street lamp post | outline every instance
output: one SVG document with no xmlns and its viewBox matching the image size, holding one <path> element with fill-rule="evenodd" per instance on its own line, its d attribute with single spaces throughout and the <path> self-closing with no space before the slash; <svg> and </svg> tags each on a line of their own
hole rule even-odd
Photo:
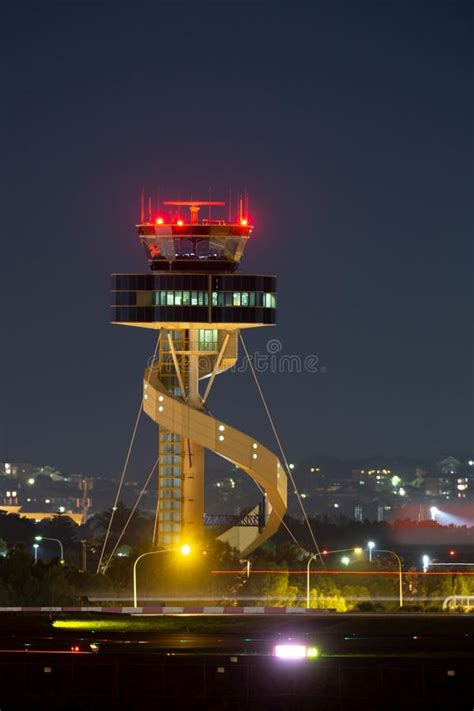
<svg viewBox="0 0 474 711">
<path fill-rule="evenodd" d="M 316 554 L 312 554 L 308 560 L 307 567 L 307 587 L 306 606 L 308 610 L 310 606 L 310 565 L 313 560 L 319 556 L 319 553 L 314 553 Z"/>
<path fill-rule="evenodd" d="M 147 552 L 142 554 L 135 560 L 133 568 L 133 593 L 134 607 L 137 608 L 138 607 L 137 600 L 137 565 L 140 560 L 146 556 L 170 552 L 180 550 L 182 555 L 190 555 L 191 549 L 189 545 L 185 544 L 179 548 L 164 549 L 160 550 Z"/>
<path fill-rule="evenodd" d="M 388 554 L 393 555 L 396 559 L 398 564 L 399 580 L 399 608 L 403 607 L 403 601 L 402 568 L 402 563 L 400 557 L 394 551 L 382 549 L 375 549 L 374 553 L 375 552 Z"/>
<path fill-rule="evenodd" d="M 60 564 L 64 565 L 64 550 L 62 542 L 59 539 L 50 537 L 40 536 L 36 536 L 35 539 L 37 541 L 47 540 L 56 542 L 59 544 L 60 548 Z"/>
<path fill-rule="evenodd" d="M 34 563 L 36 564 L 38 560 L 38 552 L 39 544 L 35 543 L 34 545 L 33 543 L 34 555 Z"/>
<path fill-rule="evenodd" d="M 375 543 L 373 541 L 369 541 L 367 545 L 369 552 L 369 562 L 372 562 L 372 552 L 375 547 Z"/>
</svg>

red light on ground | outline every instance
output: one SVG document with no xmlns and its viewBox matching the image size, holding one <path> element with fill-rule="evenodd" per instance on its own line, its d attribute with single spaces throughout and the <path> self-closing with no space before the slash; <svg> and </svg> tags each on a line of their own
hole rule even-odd
<svg viewBox="0 0 474 711">
<path fill-rule="evenodd" d="M 240 224 L 243 226 L 247 226 L 248 222 L 248 220 L 244 218 L 240 220 Z"/>
<path fill-rule="evenodd" d="M 72 646 L 71 648 L 71 652 L 78 652 L 80 651 L 80 647 L 76 645 L 77 646 Z"/>
<path fill-rule="evenodd" d="M 178 226 L 182 226 L 183 224 L 183 220 L 178 220 L 177 223 Z"/>
<path fill-rule="evenodd" d="M 454 550 L 450 550 L 449 553 L 450 556 L 454 556 L 456 555 L 456 551 Z"/>
<path fill-rule="evenodd" d="M 164 223 L 164 221 L 162 217 L 158 217 L 156 220 L 156 224 L 159 224 L 160 225 Z"/>
</svg>

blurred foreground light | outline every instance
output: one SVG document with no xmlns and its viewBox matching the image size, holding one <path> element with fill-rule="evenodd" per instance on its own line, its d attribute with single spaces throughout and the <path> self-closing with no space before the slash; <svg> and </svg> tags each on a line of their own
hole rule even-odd
<svg viewBox="0 0 474 711">
<path fill-rule="evenodd" d="M 350 558 L 347 556 L 343 556 L 341 559 L 341 563 L 347 566 L 350 564 Z"/>
<path fill-rule="evenodd" d="M 306 654 L 308 658 L 315 658 L 319 656 L 319 651 L 317 647 L 315 647 L 311 646 L 313 647 L 308 647 L 307 650 Z"/>
<path fill-rule="evenodd" d="M 180 549 L 180 553 L 185 556 L 190 555 L 191 551 L 191 547 L 187 544 L 183 544 Z"/>
<path fill-rule="evenodd" d="M 279 658 L 283 659 L 294 660 L 302 659 L 306 657 L 307 650 L 305 645 L 295 644 L 280 644 L 275 646 L 274 651 L 274 655 Z"/>
<path fill-rule="evenodd" d="M 430 509 L 431 519 L 434 520 L 435 520 L 436 516 L 439 512 L 438 508 L 435 506 L 431 506 Z"/>
</svg>

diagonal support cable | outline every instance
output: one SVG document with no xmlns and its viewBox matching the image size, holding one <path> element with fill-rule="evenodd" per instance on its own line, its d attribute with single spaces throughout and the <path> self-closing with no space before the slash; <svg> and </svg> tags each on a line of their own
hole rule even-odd
<svg viewBox="0 0 474 711">
<path fill-rule="evenodd" d="M 150 481 L 158 465 L 159 457 L 158 457 L 149 473 L 147 478 L 144 483 L 133 507 L 128 517 L 116 542 L 112 551 L 109 556 L 107 561 L 104 565 L 104 573 L 106 572 L 109 565 L 125 533 L 127 528 Z"/>
<path fill-rule="evenodd" d="M 143 394 L 140 405 L 136 418 L 134 427 L 121 475 L 118 486 L 107 529 L 102 548 L 96 572 L 97 575 L 100 572 L 103 559 L 115 514 L 119 500 L 125 476 L 128 466 L 136 435 L 141 415 L 143 411 Z M 161 337 L 161 331 L 157 339 L 153 356 L 153 364 L 155 361 Z"/>
<path fill-rule="evenodd" d="M 310 523 L 304 506 L 302 501 L 284 451 L 275 425 L 254 368 L 244 340 L 241 332 L 239 332 L 240 339 L 254 379 L 271 426 L 274 435 L 280 451 L 284 464 L 300 506 L 307 526 L 314 544 L 317 553 L 321 560 L 323 561 L 320 550 Z"/>
<path fill-rule="evenodd" d="M 283 517 L 282 518 L 276 510 L 275 512 L 281 523 L 288 533 L 293 541 L 301 550 L 305 550 L 303 546 L 299 542 L 285 521 Z M 265 495 L 265 492 L 258 482 L 254 482 L 262 494 Z"/>
</svg>

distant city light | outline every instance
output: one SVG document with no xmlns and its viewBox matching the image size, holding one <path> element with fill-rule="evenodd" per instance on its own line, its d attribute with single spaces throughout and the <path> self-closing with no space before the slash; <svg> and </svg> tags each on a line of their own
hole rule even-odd
<svg viewBox="0 0 474 711">
<path fill-rule="evenodd" d="M 423 568 L 423 572 L 427 572 L 427 570 L 430 564 L 430 557 L 426 554 L 425 553 L 422 557 Z"/>
<path fill-rule="evenodd" d="M 354 549 L 354 553 L 357 554 L 361 554 L 363 550 L 361 547 L 357 547 L 355 548 Z"/>
<path fill-rule="evenodd" d="M 406 490 L 402 487 L 400 487 L 399 491 L 399 495 L 404 496 L 406 494 Z"/>
<path fill-rule="evenodd" d="M 182 226 L 183 224 L 183 220 L 178 220 L 177 223 L 178 226 Z"/>
<path fill-rule="evenodd" d="M 391 478 L 391 482 L 394 487 L 397 487 L 401 482 L 401 478 L 398 476 L 396 475 Z"/>
<path fill-rule="evenodd" d="M 334 503 L 334 508 L 339 508 L 339 504 L 338 503 Z"/>
<path fill-rule="evenodd" d="M 295 467 L 295 465 L 291 463 L 289 465 L 289 469 L 293 470 Z"/>
<path fill-rule="evenodd" d="M 33 478 L 29 478 L 27 481 L 27 482 L 29 485 L 33 485 L 35 483 L 35 479 Z"/>
<path fill-rule="evenodd" d="M 162 217 L 159 217 L 156 219 L 156 223 L 162 225 L 164 221 Z"/>
<path fill-rule="evenodd" d="M 341 563 L 342 563 L 347 566 L 350 564 L 350 558 L 347 556 L 343 556 L 341 559 Z"/>
<path fill-rule="evenodd" d="M 431 518 L 432 520 L 436 520 L 436 514 L 440 513 L 439 512 L 438 508 L 435 506 L 431 506 L 430 509 Z"/>
</svg>

